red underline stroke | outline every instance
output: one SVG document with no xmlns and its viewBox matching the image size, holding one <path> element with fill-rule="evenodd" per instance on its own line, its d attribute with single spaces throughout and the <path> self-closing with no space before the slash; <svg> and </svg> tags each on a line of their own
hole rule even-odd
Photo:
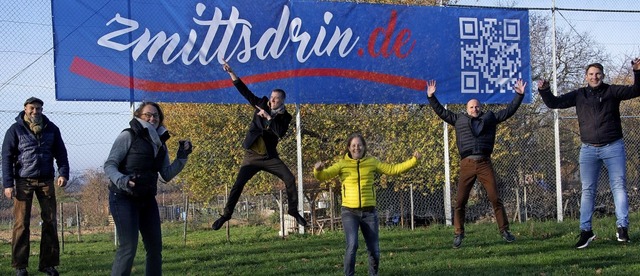
<svg viewBox="0 0 640 276">
<path fill-rule="evenodd" d="M 131 88 L 153 92 L 193 92 L 207 90 L 214 90 L 234 86 L 227 80 L 222 80 L 203 82 L 181 83 L 173 83 L 153 81 L 129 77 L 97 65 L 79 57 L 74 57 L 70 67 L 71 72 L 95 81 L 115 86 L 126 88 Z M 427 83 L 423 80 L 387 74 L 358 70 L 327 68 L 316 68 L 314 69 L 299 69 L 265 73 L 242 77 L 243 81 L 248 84 L 297 77 L 340 77 L 367 81 L 386 84 L 420 91 L 424 91 Z"/>
</svg>

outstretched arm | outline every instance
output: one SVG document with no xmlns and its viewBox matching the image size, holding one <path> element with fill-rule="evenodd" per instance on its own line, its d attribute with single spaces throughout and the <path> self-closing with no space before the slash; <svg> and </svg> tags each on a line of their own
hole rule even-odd
<svg viewBox="0 0 640 276">
<path fill-rule="evenodd" d="M 446 122 L 452 125 L 454 125 L 458 115 L 444 108 L 440 103 L 435 96 L 436 88 L 436 80 L 431 80 L 427 82 L 427 95 L 431 106 L 437 115 Z"/>
<path fill-rule="evenodd" d="M 320 181 L 323 181 L 328 180 L 336 176 L 340 173 L 341 167 L 340 162 L 338 162 L 328 167 L 327 166 L 327 162 L 323 162 L 321 161 L 314 164 L 314 168 L 313 173 L 314 173 L 314 177 Z"/>
<path fill-rule="evenodd" d="M 248 100 L 249 103 L 253 106 L 255 106 L 259 104 L 261 99 L 253 94 L 253 93 L 235 73 L 229 64 L 225 61 L 223 65 L 223 70 L 228 73 L 232 80 L 234 85 L 236 88 L 244 98 Z"/>
<path fill-rule="evenodd" d="M 411 158 L 401 163 L 392 164 L 388 163 L 379 162 L 376 167 L 378 172 L 388 175 L 398 175 L 403 173 L 416 166 L 418 163 L 419 158 L 421 158 L 421 154 L 416 151 Z"/>
<path fill-rule="evenodd" d="M 237 76 L 233 70 L 226 61 L 225 61 L 223 65 L 223 70 L 229 74 L 233 82 L 239 79 L 239 77 Z"/>
<path fill-rule="evenodd" d="M 617 89 L 612 89 L 616 97 L 622 100 L 626 100 L 634 98 L 640 96 L 640 59 L 637 58 L 631 61 L 634 77 L 634 82 L 632 86 L 616 86 Z"/>
<path fill-rule="evenodd" d="M 550 88 L 550 84 L 548 80 L 542 79 L 538 81 L 538 91 L 540 96 L 545 104 L 549 108 L 556 109 L 560 109 L 572 107 L 576 105 L 576 96 L 578 94 L 574 91 L 558 96 L 553 95 Z"/>
<path fill-rule="evenodd" d="M 497 121 L 501 122 L 506 120 L 515 114 L 522 102 L 524 97 L 524 90 L 526 86 L 526 83 L 519 79 L 514 87 L 517 94 L 514 98 L 505 109 L 501 110 L 495 114 Z"/>
</svg>

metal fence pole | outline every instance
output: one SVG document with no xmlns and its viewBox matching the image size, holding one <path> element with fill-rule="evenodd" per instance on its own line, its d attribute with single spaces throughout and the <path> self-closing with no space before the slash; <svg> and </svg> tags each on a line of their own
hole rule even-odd
<svg viewBox="0 0 640 276">
<path fill-rule="evenodd" d="M 185 201 L 184 205 L 185 209 L 185 217 L 183 227 L 183 244 L 186 245 L 187 237 L 187 232 L 188 220 L 189 214 L 188 216 L 189 206 L 189 195 L 185 196 Z"/>
<path fill-rule="evenodd" d="M 559 118 L 559 114 L 557 109 L 553 109 L 554 131 L 554 140 L 555 162 L 556 186 L 556 194 L 557 222 L 563 222 L 562 196 L 562 182 L 560 156 L 560 141 Z M 554 87 L 553 92 L 557 97 L 557 67 L 556 34 L 556 19 L 555 0 L 553 0 L 552 11 L 552 66 L 553 85 Z"/>
<path fill-rule="evenodd" d="M 452 225 L 451 202 L 451 189 L 450 166 L 449 145 L 448 130 L 448 126 L 446 122 L 443 122 L 443 134 L 444 154 L 444 158 L 445 180 L 443 192 L 444 194 L 444 207 L 445 225 Z"/>
<path fill-rule="evenodd" d="M 80 214 L 78 205 L 76 202 L 75 206 L 76 214 L 77 234 L 77 241 L 80 242 L 81 240 L 81 231 L 80 218 Z"/>
<path fill-rule="evenodd" d="M 413 194 L 414 190 L 413 187 L 413 183 L 411 183 L 410 186 L 410 201 L 411 211 L 410 209 L 411 215 L 411 229 L 414 230 L 415 228 L 414 229 L 415 224 L 414 219 L 414 198 Z"/>
<path fill-rule="evenodd" d="M 304 200 L 303 179 L 303 175 L 302 150 L 302 138 L 301 134 L 302 130 L 301 125 L 301 119 L 300 104 L 296 103 L 296 139 L 297 157 L 298 193 L 298 204 L 297 208 L 299 212 L 302 212 L 301 216 L 304 216 Z M 298 230 L 300 234 L 304 234 L 304 228 L 302 225 L 298 225 Z"/>
<path fill-rule="evenodd" d="M 64 247 L 65 243 L 64 238 L 64 218 L 63 204 L 62 202 L 58 205 L 60 205 L 60 215 L 58 220 L 60 223 L 60 228 L 61 242 L 61 246 L 60 248 L 61 252 L 64 252 Z"/>
</svg>

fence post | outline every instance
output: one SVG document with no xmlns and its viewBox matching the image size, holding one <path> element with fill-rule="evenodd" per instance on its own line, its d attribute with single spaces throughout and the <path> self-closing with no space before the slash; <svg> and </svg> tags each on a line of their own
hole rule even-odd
<svg viewBox="0 0 640 276">
<path fill-rule="evenodd" d="M 330 228 L 333 232 L 335 229 L 335 221 L 334 217 L 335 213 L 334 206 L 334 197 L 332 185 L 329 185 L 330 209 L 330 220 L 331 226 Z"/>
<path fill-rule="evenodd" d="M 78 231 L 77 237 L 77 241 L 80 242 L 81 240 L 81 232 L 80 219 L 80 215 L 79 210 L 77 202 L 75 205 L 76 213 L 77 233 Z"/>
<path fill-rule="evenodd" d="M 226 236 L 227 242 L 230 242 L 230 220 L 226 222 Z M 229 196 L 229 189 L 228 184 L 229 183 L 225 184 L 225 202 L 224 200 L 225 207 Z"/>
<path fill-rule="evenodd" d="M 60 207 L 60 216 L 58 220 L 60 223 L 61 244 L 61 246 L 60 248 L 61 252 L 64 252 L 64 243 L 65 245 L 64 238 L 64 219 L 63 202 L 59 203 Z"/>
<path fill-rule="evenodd" d="M 248 197 L 245 197 L 245 201 L 246 213 L 246 217 L 248 223 L 249 221 L 249 204 Z"/>
<path fill-rule="evenodd" d="M 302 146 L 302 138 L 301 134 L 302 132 L 301 123 L 301 119 L 300 104 L 296 102 L 296 139 L 297 157 L 298 193 L 298 206 L 296 206 L 298 212 L 302 212 L 300 215 L 304 216 L 304 199 L 303 181 L 303 177 Z M 302 225 L 298 225 L 298 231 L 300 234 L 304 234 L 304 228 Z M 288 207 L 291 208 L 291 206 Z"/>
<path fill-rule="evenodd" d="M 527 198 L 527 188 L 525 185 L 523 188 L 523 198 L 524 216 L 524 220 L 525 222 L 528 221 L 528 217 Z"/>
<path fill-rule="evenodd" d="M 555 162 L 556 184 L 556 194 L 557 222 L 563 222 L 562 197 L 562 185 L 561 181 L 562 177 L 561 173 L 560 150 L 560 141 L 559 118 L 558 109 L 553 109 L 554 119 L 554 140 Z M 555 1 L 551 10 L 552 16 L 552 27 L 551 29 L 552 33 L 551 37 L 552 41 L 552 59 L 553 94 L 557 96 L 557 68 L 556 64 L 557 56 L 556 47 L 557 49 L 556 40 L 556 16 Z"/>
<path fill-rule="evenodd" d="M 185 196 L 185 217 L 183 227 L 183 245 L 186 245 L 187 235 L 188 216 L 189 206 L 189 195 Z"/>
<path fill-rule="evenodd" d="M 282 190 L 279 190 L 279 204 L 280 222 L 282 237 L 282 239 L 284 239 L 286 235 L 285 223 L 284 220 L 283 201 L 283 194 Z"/>
<path fill-rule="evenodd" d="M 411 183 L 410 186 L 410 204 L 411 208 L 410 212 L 411 216 L 411 230 L 414 230 L 414 205 L 413 188 L 413 183 Z"/>
<path fill-rule="evenodd" d="M 519 188 L 517 187 L 515 188 L 514 188 L 516 195 L 516 209 L 514 217 L 514 221 L 517 217 L 517 221 L 521 223 L 521 217 L 520 213 L 521 213 L 520 207 L 520 203 Z"/>
<path fill-rule="evenodd" d="M 448 126 L 446 122 L 443 122 L 443 134 L 444 154 L 444 158 L 445 180 L 443 192 L 444 194 L 444 207 L 445 225 L 452 225 L 451 202 L 450 164 L 449 148 L 448 131 Z M 444 106 L 447 108 L 447 105 Z"/>
</svg>

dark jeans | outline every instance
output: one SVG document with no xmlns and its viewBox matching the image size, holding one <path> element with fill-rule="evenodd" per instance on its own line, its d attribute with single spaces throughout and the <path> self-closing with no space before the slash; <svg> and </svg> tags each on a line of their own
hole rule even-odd
<svg viewBox="0 0 640 276">
<path fill-rule="evenodd" d="M 17 179 L 14 190 L 15 194 L 14 201 L 14 222 L 12 236 L 12 267 L 17 268 L 27 268 L 30 251 L 30 223 L 33 198 L 34 192 L 41 207 L 42 233 L 40 248 L 39 269 L 59 265 L 59 242 L 57 234 L 56 201 L 53 179 L 41 180 Z"/>
<path fill-rule="evenodd" d="M 500 231 L 509 230 L 509 225 L 506 212 L 503 203 L 498 194 L 496 183 L 494 170 L 490 158 L 475 159 L 465 158 L 460 161 L 460 170 L 455 210 L 454 215 L 454 220 L 455 234 L 460 234 L 464 233 L 465 212 L 466 205 L 468 201 L 470 192 L 477 180 L 482 184 L 486 191 L 488 198 L 492 205 L 498 226 Z"/>
<path fill-rule="evenodd" d="M 341 212 L 341 217 L 346 240 L 346 251 L 344 257 L 344 274 L 350 276 L 355 274 L 355 264 L 358 245 L 358 230 L 361 229 L 366 245 L 369 256 L 368 260 L 369 264 L 369 275 L 378 275 L 378 271 L 380 258 L 379 241 L 379 220 L 376 208 L 352 208 L 342 207 Z"/>
<path fill-rule="evenodd" d="M 111 275 L 130 275 L 138 244 L 138 231 L 141 235 L 146 252 L 146 258 L 145 275 L 162 275 L 162 241 L 159 212 L 157 203 L 155 197 L 151 196 L 145 197 L 135 197 L 113 192 L 109 192 L 109 207 L 115 223 L 117 236 L 119 243 L 112 267 Z"/>
<path fill-rule="evenodd" d="M 254 175 L 261 171 L 266 171 L 280 178 L 285 184 L 288 200 L 288 208 L 290 212 L 298 213 L 298 200 L 297 189 L 294 176 L 292 173 L 280 158 L 268 158 L 267 156 L 257 154 L 247 149 L 235 182 L 230 192 L 228 200 L 225 206 L 223 215 L 229 218 L 231 217 L 245 185 Z"/>
</svg>

